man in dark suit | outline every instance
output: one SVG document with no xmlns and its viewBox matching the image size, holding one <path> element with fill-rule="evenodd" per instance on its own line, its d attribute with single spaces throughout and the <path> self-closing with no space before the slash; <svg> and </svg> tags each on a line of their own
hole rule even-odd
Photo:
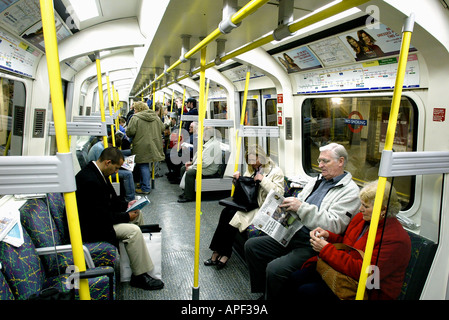
<svg viewBox="0 0 449 320">
<path fill-rule="evenodd" d="M 155 290 L 163 288 L 163 282 L 146 274 L 154 268 L 151 258 L 149 254 L 139 225 L 144 221 L 140 210 L 126 212 L 127 208 L 133 204 L 135 200 L 128 203 L 118 197 L 112 185 L 109 180 L 109 176 L 116 173 L 124 162 L 124 156 L 118 148 L 110 147 L 103 150 L 98 160 L 89 162 L 76 176 L 77 191 L 76 196 L 82 236 L 84 241 L 94 242 L 99 241 L 107 241 L 118 247 L 118 240 L 123 241 L 130 260 L 130 266 L 133 273 L 129 285 L 147 290 Z"/>
</svg>

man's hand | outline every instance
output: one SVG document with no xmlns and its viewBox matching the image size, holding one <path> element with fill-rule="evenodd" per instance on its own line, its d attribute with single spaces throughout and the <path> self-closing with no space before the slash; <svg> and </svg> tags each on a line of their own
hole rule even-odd
<svg viewBox="0 0 449 320">
<path fill-rule="evenodd" d="M 140 210 L 136 210 L 128 212 L 130 219 L 130 221 L 132 221 L 136 219 L 139 215 L 140 214 Z"/>
<path fill-rule="evenodd" d="M 287 197 L 289 198 L 285 198 L 283 202 L 279 207 L 284 208 L 288 211 L 298 212 L 297 211 L 302 203 L 300 200 L 295 197 Z"/>
</svg>

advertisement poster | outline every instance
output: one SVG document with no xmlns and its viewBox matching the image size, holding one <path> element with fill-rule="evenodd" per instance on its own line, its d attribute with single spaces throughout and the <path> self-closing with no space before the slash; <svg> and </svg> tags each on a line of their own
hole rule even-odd
<svg viewBox="0 0 449 320">
<path fill-rule="evenodd" d="M 361 28 L 352 32 L 339 36 L 340 40 L 345 44 L 357 61 L 359 61 L 387 56 L 395 55 L 399 54 L 402 40 L 402 35 L 395 32 L 390 28 L 382 24 L 379 24 L 373 28 Z M 414 47 L 410 46 L 410 51 L 417 51 Z"/>
<path fill-rule="evenodd" d="M 285 68 L 288 73 L 293 73 L 312 69 L 321 68 L 321 63 L 311 51 L 308 47 L 304 46 L 282 53 L 273 55 L 274 58 Z"/>
</svg>

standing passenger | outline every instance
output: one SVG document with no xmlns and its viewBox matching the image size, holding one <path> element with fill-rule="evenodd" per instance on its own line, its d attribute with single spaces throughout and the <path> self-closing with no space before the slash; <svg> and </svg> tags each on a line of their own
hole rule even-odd
<svg viewBox="0 0 449 320">
<path fill-rule="evenodd" d="M 139 101 L 134 104 L 135 113 L 126 129 L 126 134 L 132 138 L 131 154 L 136 155 L 135 160 L 136 166 L 140 172 L 140 184 L 141 188 L 136 190 L 137 193 L 145 194 L 149 194 L 151 190 L 150 183 L 150 163 L 161 161 L 165 159 L 163 152 L 162 140 L 162 136 L 164 129 L 163 123 L 157 115 L 155 111 L 149 109 L 145 103 Z"/>
</svg>

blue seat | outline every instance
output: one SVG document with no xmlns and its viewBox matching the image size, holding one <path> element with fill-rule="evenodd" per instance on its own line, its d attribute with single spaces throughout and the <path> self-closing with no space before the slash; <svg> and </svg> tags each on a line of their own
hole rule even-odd
<svg viewBox="0 0 449 320">
<path fill-rule="evenodd" d="M 0 280 L 0 295 L 1 299 L 13 300 L 25 300 L 47 288 L 53 287 L 66 292 L 70 290 L 69 286 L 65 286 L 66 280 L 71 274 L 63 274 L 54 276 L 46 274 L 41 259 L 31 238 L 24 228 L 23 233 L 24 243 L 19 247 L 15 247 L 5 242 L 0 242 L 0 259 L 2 266 Z M 110 289 L 111 283 L 113 286 L 113 269 L 109 267 L 101 267 L 95 271 L 94 277 L 89 279 L 89 286 L 92 300 L 100 300 L 112 297 Z M 77 289 L 74 298 L 78 298 Z"/>
<path fill-rule="evenodd" d="M 69 266 L 74 265 L 73 256 L 69 239 L 69 235 L 65 211 L 65 202 L 62 194 L 58 193 L 48 194 L 48 206 L 46 198 L 29 199 L 20 209 L 20 221 L 24 231 L 28 236 L 34 247 L 37 254 L 42 256 L 38 259 L 48 280 L 46 287 L 52 287 L 51 280 L 56 279 L 59 274 L 64 274 Z M 105 242 L 83 243 L 88 273 L 106 271 L 111 274 L 112 280 L 114 280 L 114 269 L 118 256 L 117 249 L 112 244 Z M 105 294 L 104 290 L 103 279 L 96 277 L 101 284 L 102 290 L 95 289 L 99 286 L 92 287 L 91 290 L 98 290 L 92 294 L 92 299 L 103 299 L 107 297 L 113 297 L 115 294 L 114 281 L 111 282 L 112 288 L 111 295 Z"/>
<path fill-rule="evenodd" d="M 68 247 L 70 243 L 65 210 L 65 204 L 62 193 L 51 193 L 46 196 L 48 196 L 48 206 L 45 198 L 29 199 L 20 209 L 22 226 L 26 229 L 37 249 L 38 248 L 49 248 L 55 245 Z M 114 267 L 118 256 L 117 249 L 112 244 L 105 242 L 96 242 L 94 243 L 83 243 L 85 250 L 85 254 L 95 267 L 106 266 Z M 52 255 L 48 255 L 43 259 L 43 263 L 48 273 L 53 274 L 59 273 L 56 267 L 59 261 L 59 271 L 65 272 L 66 267 L 73 264 L 73 258 L 71 250 L 65 250 L 65 252 L 58 253 L 58 256 Z"/>
<path fill-rule="evenodd" d="M 436 243 L 412 232 L 408 232 L 411 242 L 411 257 L 406 271 L 402 288 L 398 300 L 417 300 L 419 299 L 431 266 L 437 247 Z"/>
</svg>

